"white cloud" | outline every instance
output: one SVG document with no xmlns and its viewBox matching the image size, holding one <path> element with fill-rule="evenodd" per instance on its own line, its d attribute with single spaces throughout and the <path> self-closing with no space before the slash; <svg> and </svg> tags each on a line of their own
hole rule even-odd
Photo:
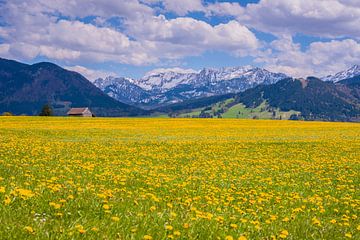
<svg viewBox="0 0 360 240">
<path fill-rule="evenodd" d="M 179 15 L 182 16 L 183 16 L 189 13 L 189 12 L 202 11 L 204 10 L 204 8 L 201 0 L 162 0 L 163 3 L 166 10 L 174 12 Z"/>
<path fill-rule="evenodd" d="M 201 0 L 141 0 L 141 2 L 147 4 L 152 5 L 157 4 L 161 4 L 165 12 L 172 12 L 178 15 L 179 16 L 184 16 L 191 12 L 200 12 L 205 11 L 205 8 Z"/>
<path fill-rule="evenodd" d="M 135 36 L 138 39 L 146 39 L 151 42 L 155 48 L 157 53 L 170 51 L 173 56 L 196 55 L 208 50 L 215 50 L 226 51 L 236 55 L 244 55 L 257 49 L 260 45 L 259 41 L 249 29 L 235 21 L 231 21 L 225 24 L 221 24 L 213 26 L 203 21 L 192 19 L 194 18 L 183 17 L 169 20 L 161 15 L 160 16 L 149 19 L 143 22 L 131 22 L 132 26 L 129 30 L 131 35 Z"/>
<path fill-rule="evenodd" d="M 352 6 L 360 7 L 360 1 L 356 0 L 338 0 L 343 4 L 344 4 Z"/>
<path fill-rule="evenodd" d="M 44 7 L 41 1 L 33 1 L 34 5 L 29 5 L 29 2 L 9 3 L 3 8 L 0 11 L 4 20 L 8 26 L 0 28 L 1 36 L 8 45 L 5 50 L 7 55 L 17 59 L 25 59 L 29 60 L 39 56 L 44 56 L 52 59 L 74 61 L 112 61 L 137 65 L 151 62 L 155 62 L 159 59 L 148 55 L 141 44 L 135 41 L 130 40 L 128 36 L 114 29 L 107 27 L 98 27 L 91 24 L 87 24 L 76 20 L 62 20 L 55 16 L 47 13 L 53 9 Z M 54 4 L 54 8 L 62 1 L 57 0 Z"/>
<path fill-rule="evenodd" d="M 19 0 L 10 0 L 17 5 L 21 4 L 25 4 L 30 11 L 32 9 L 36 11 L 40 10 L 52 14 L 57 12 L 63 15 L 68 16 L 74 18 L 78 17 L 97 16 L 109 18 L 109 17 L 120 16 L 126 18 L 136 18 L 142 15 L 152 15 L 153 9 L 141 3 L 137 0 L 107 0 L 103 1 L 93 0 L 78 0 L 74 1 L 56 0 L 29 0 L 25 1 Z"/>
<path fill-rule="evenodd" d="M 209 4 L 206 7 L 205 13 L 206 11 L 207 15 L 226 16 L 239 16 L 243 14 L 244 14 L 244 9 L 239 3 L 221 2 L 215 2 L 217 3 Z"/>
<path fill-rule="evenodd" d="M 4 57 L 31 60 L 38 56 L 44 56 L 50 59 L 62 60 L 67 65 L 74 65 L 87 76 L 100 75 L 78 67 L 86 62 L 114 62 L 135 65 L 160 64 L 166 62 L 176 62 L 188 56 L 197 56 L 209 51 L 222 51 L 235 56 L 252 56 L 269 68 L 276 71 L 282 71 L 295 76 L 314 75 L 320 76 L 337 71 L 359 62 L 359 42 L 355 39 L 360 39 L 360 2 L 353 0 L 321 0 L 313 1 L 291 0 L 263 0 L 256 4 L 247 4 L 245 8 L 235 2 L 219 2 L 209 3 L 199 0 L 110 0 L 105 1 L 85 0 L 70 1 L 60 0 L 49 1 L 45 0 L 13 0 L 4 2 L 0 2 L 0 13 L 2 24 L 0 28 L 0 54 Z M 336 40 L 325 42 L 313 42 L 304 51 L 300 45 L 293 42 L 292 38 L 297 33 L 330 38 Z M 275 34 L 279 39 L 268 45 L 264 45 L 249 28 Z M 168 18 L 156 13 L 174 12 L 178 16 L 185 16 L 192 12 L 201 11 L 206 15 L 202 20 L 186 17 Z M 213 16 L 224 16 L 234 20 L 215 25 L 210 23 Z M 94 19 L 85 23 L 81 18 L 90 16 Z M 159 5 L 162 10 L 158 11 Z"/>
<path fill-rule="evenodd" d="M 33 0 L 25 1 L 15 0 L 6 3 L 0 10 L 2 16 L 7 26 L 0 28 L 0 33 L 7 46 L 3 51 L 14 58 L 31 60 L 37 56 L 44 56 L 50 59 L 63 60 L 74 63 L 85 61 L 100 62 L 108 61 L 136 65 L 140 65 L 156 63 L 162 60 L 174 60 L 189 56 L 199 55 L 208 50 L 226 51 L 234 55 L 241 56 L 254 52 L 259 45 L 259 41 L 249 29 L 235 21 L 213 26 L 205 22 L 188 17 L 177 18 L 168 20 L 163 15 L 157 16 L 152 15 L 152 9 L 136 0 L 95 2 L 82 0 L 74 1 L 55 0 L 51 3 L 44 0 Z M 171 1 L 163 1 L 164 6 L 172 9 L 179 5 L 188 11 L 192 11 L 190 5 L 196 9 L 202 6 L 201 2 L 186 1 L 181 4 L 175 4 Z M 106 24 L 107 19 L 106 15 L 121 17 L 121 30 L 115 29 Z M 75 20 L 76 17 L 84 17 L 95 13 L 95 25 Z M 68 20 L 59 16 L 70 16 Z M 176 11 L 186 11 L 177 9 Z"/>
<path fill-rule="evenodd" d="M 117 74 L 113 72 L 98 70 L 91 69 L 81 66 L 78 65 L 74 66 L 69 66 L 63 67 L 71 71 L 74 71 L 79 73 L 86 77 L 88 80 L 93 81 L 99 78 L 105 78 L 109 76 L 117 76 Z"/>
<path fill-rule="evenodd" d="M 360 38 L 360 33 L 359 29 L 360 23 L 360 6 L 359 1 L 347 0 L 318 0 L 314 1 L 292 0 L 262 0 L 257 4 L 248 4 L 245 9 L 245 14 L 236 16 L 238 20 L 245 25 L 250 26 L 262 31 L 279 35 L 285 34 L 292 35 L 299 33 L 315 36 L 334 38 L 343 37 L 349 37 Z"/>
<path fill-rule="evenodd" d="M 9 57 L 9 54 L 10 44 L 0 44 L 0 55 L 3 57 Z"/>
<path fill-rule="evenodd" d="M 284 37 L 271 43 L 272 52 L 257 58 L 257 61 L 264 63 L 266 68 L 272 71 L 283 72 L 296 77 L 305 77 L 311 75 L 320 77 L 335 73 L 345 69 L 355 64 L 360 64 L 360 44 L 352 39 L 340 40 L 334 40 L 327 42 L 312 42 L 305 51 L 302 51 L 300 45 L 293 42 L 291 37 Z"/>
</svg>

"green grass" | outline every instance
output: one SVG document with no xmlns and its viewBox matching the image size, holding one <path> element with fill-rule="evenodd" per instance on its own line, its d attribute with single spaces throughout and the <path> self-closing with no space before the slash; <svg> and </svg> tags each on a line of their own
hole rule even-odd
<svg viewBox="0 0 360 240">
<path fill-rule="evenodd" d="M 251 239 L 269 239 L 273 237 L 289 239 L 346 239 L 350 236 L 354 239 L 360 239 L 360 193 L 360 125 L 352 123 L 332 123 L 289 121 L 220 119 L 90 118 L 29 117 L 0 117 L 0 239 L 143 239 L 150 235 L 153 239 L 237 239 L 241 236 Z"/>
<path fill-rule="evenodd" d="M 289 119 L 292 114 L 298 114 L 301 113 L 293 110 L 289 111 L 280 111 L 279 109 L 275 109 L 269 112 L 270 111 L 266 110 L 270 108 L 266 102 L 261 103 L 258 107 L 254 108 L 246 108 L 245 104 L 239 103 L 229 108 L 226 107 L 235 100 L 231 98 L 223 102 L 217 103 L 211 106 L 211 110 L 203 111 L 210 114 L 214 117 L 218 117 L 213 114 L 221 109 L 225 109 L 225 112 L 221 114 L 222 118 L 230 118 L 251 119 L 255 118 L 260 119 L 285 119 L 283 120 Z M 204 108 L 199 108 L 193 110 L 189 112 L 179 114 L 178 117 L 190 117 L 194 116 L 198 117 Z M 273 112 L 276 112 L 274 117 Z"/>
</svg>

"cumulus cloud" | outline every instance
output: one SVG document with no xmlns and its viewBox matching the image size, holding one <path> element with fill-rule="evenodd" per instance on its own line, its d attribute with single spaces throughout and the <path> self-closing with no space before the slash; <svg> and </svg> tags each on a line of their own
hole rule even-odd
<svg viewBox="0 0 360 240">
<path fill-rule="evenodd" d="M 209 4 L 207 5 L 205 9 L 206 14 L 212 16 L 212 15 L 221 16 L 241 16 L 245 11 L 243 7 L 238 3 L 232 2 L 215 2 L 217 3 Z"/>
<path fill-rule="evenodd" d="M 225 24 L 220 24 L 213 26 L 203 21 L 200 21 L 192 18 L 184 17 L 168 20 L 162 15 L 158 16 L 147 20 L 148 21 L 132 23 L 132 28 L 129 30 L 132 35 L 139 39 L 145 39 L 164 47 L 156 49 L 161 51 L 172 48 L 174 51 L 170 53 L 174 56 L 178 54 L 182 55 L 184 53 L 192 55 L 202 53 L 203 51 L 213 49 L 227 51 L 236 55 L 243 55 L 255 50 L 261 45 L 255 35 L 247 28 L 236 21 L 231 21 Z"/>
<path fill-rule="evenodd" d="M 90 0 L 69 1 L 55 0 L 51 2 L 43 0 L 33 0 L 25 1 L 15 0 L 7 2 L 1 7 L 0 12 L 6 26 L 0 29 L 1 36 L 7 45 L 2 47 L 1 51 L 15 58 L 29 60 L 39 56 L 44 56 L 53 59 L 71 61 L 93 61 L 97 62 L 108 61 L 137 65 L 151 64 L 164 60 L 179 59 L 188 56 L 201 55 L 204 51 L 213 50 L 226 51 L 238 56 L 245 55 L 253 51 L 259 46 L 259 42 L 251 31 L 246 27 L 235 21 L 213 26 L 203 21 L 187 17 L 183 17 L 167 20 L 163 15 L 155 16 L 152 9 L 136 0 L 112 1 L 97 2 Z M 170 11 L 175 11 L 180 14 L 202 8 L 202 1 L 185 1 L 181 4 L 174 4 L 175 1 L 162 1 L 166 9 Z M 122 30 L 116 29 L 106 24 L 107 20 L 113 16 L 121 18 Z M 93 23 L 80 21 L 80 17 L 91 16 L 95 17 Z"/>
<path fill-rule="evenodd" d="M 143 52 L 142 46 L 139 43 L 132 41 L 125 35 L 112 29 L 104 27 L 97 27 L 93 25 L 75 21 L 61 20 L 56 22 L 52 22 L 45 26 L 30 25 L 26 28 L 21 30 L 21 34 L 10 27 L 8 31 L 10 46 L 8 50 L 11 55 L 22 58 L 31 59 L 39 55 L 47 57 L 51 59 L 65 60 L 86 59 L 97 61 L 103 61 L 110 60 L 132 64 L 140 64 L 149 61 L 155 60 Z"/>
<path fill-rule="evenodd" d="M 51 7 L 47 7 L 48 1 L 36 0 L 22 2 L 17 0 L 5 3 L 0 9 L 1 17 L 7 26 L 0 29 L 1 38 L 8 44 L 6 48 L 2 47 L 2 52 L 8 56 L 18 59 L 32 59 L 38 56 L 43 56 L 53 59 L 62 60 L 109 61 L 139 65 L 158 61 L 157 57 L 149 56 L 141 43 L 131 40 L 123 33 L 109 27 L 100 27 L 87 23 L 76 20 L 65 20 L 56 15 L 61 10 L 64 15 L 72 13 L 62 9 L 66 4 L 59 4 L 68 2 L 56 0 Z M 123 1 L 131 3 L 135 1 Z"/>
<path fill-rule="evenodd" d="M 0 56 L 22 60 L 30 60 L 42 55 L 50 59 L 61 60 L 67 65 L 74 66 L 88 76 L 99 74 L 78 67 L 86 62 L 111 62 L 135 65 L 158 64 L 170 61 L 175 62 L 190 56 L 197 56 L 210 51 L 222 51 L 237 57 L 250 56 L 255 57 L 256 61 L 273 70 L 284 72 L 294 76 L 314 75 L 321 76 L 347 67 L 351 64 L 359 63 L 360 11 L 359 1 L 351 0 L 321 0 L 315 1 L 289 0 L 262 0 L 256 4 L 248 4 L 244 7 L 236 2 L 209 2 L 198 0 L 111 0 L 104 1 L 88 0 L 67 1 L 63 0 L 18 0 L 0 1 Z M 307 46 L 294 43 L 292 39 L 297 33 L 313 36 L 326 37 L 327 42 L 314 42 Z M 255 36 L 253 29 L 273 34 L 279 39 L 269 43 L 264 43 Z M 224 16 L 225 22 L 215 24 L 211 19 L 215 16 Z M 193 18 L 188 13 L 203 11 L 203 17 Z M 164 12 L 177 16 L 170 18 Z"/>
<path fill-rule="evenodd" d="M 46 12 L 52 14 L 56 13 L 73 18 L 81 18 L 89 16 L 97 16 L 109 18 L 109 17 L 120 16 L 126 18 L 135 18 L 146 15 L 153 15 L 153 9 L 141 3 L 137 0 L 108 0 L 104 1 L 92 0 L 78 0 L 74 1 L 54 0 L 29 0 L 25 1 L 21 0 L 11 0 L 14 4 L 19 5 L 26 5 L 28 11 L 41 11 Z"/>
<path fill-rule="evenodd" d="M 205 8 L 203 4 L 202 5 L 202 0 L 141 0 L 142 3 L 149 4 L 149 5 L 160 4 L 166 12 L 171 12 L 176 14 L 179 16 L 184 16 L 191 12 L 200 12 L 205 11 Z"/>
<path fill-rule="evenodd" d="M 166 10 L 171 11 L 181 16 L 183 16 L 189 13 L 189 12 L 202 11 L 204 10 L 204 8 L 201 0 L 162 0 L 163 3 Z"/>
<path fill-rule="evenodd" d="M 68 69 L 68 70 L 77 72 L 81 74 L 87 78 L 88 80 L 93 81 L 99 78 L 105 78 L 108 76 L 117 76 L 117 74 L 113 72 L 98 70 L 90 69 L 83 66 L 76 65 L 74 66 L 65 66 L 64 68 Z"/>
<path fill-rule="evenodd" d="M 248 4 L 243 15 L 238 15 L 237 19 L 242 23 L 262 31 L 280 35 L 285 34 L 292 35 L 299 33 L 315 36 L 334 38 L 343 37 L 349 37 L 360 38 L 360 31 L 358 30 L 360 25 L 360 8 L 359 1 L 349 0 L 320 0 L 314 1 L 292 0 L 262 0 L 256 4 Z"/>
<path fill-rule="evenodd" d="M 360 44 L 354 40 L 350 39 L 340 40 L 334 40 L 327 42 L 312 42 L 305 51 L 302 51 L 300 44 L 293 42 L 291 37 L 288 36 L 272 42 L 270 47 L 273 50 L 257 58 L 258 63 L 259 62 L 265 63 L 265 67 L 270 70 L 279 72 L 283 72 L 296 77 L 305 77 L 310 75 L 320 77 L 335 73 L 345 69 L 352 65 L 360 63 Z"/>
</svg>

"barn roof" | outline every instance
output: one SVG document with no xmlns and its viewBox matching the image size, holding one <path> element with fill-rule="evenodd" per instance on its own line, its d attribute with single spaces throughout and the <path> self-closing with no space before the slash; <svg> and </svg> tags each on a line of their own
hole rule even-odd
<svg viewBox="0 0 360 240">
<path fill-rule="evenodd" d="M 82 114 L 89 108 L 85 107 L 87 108 L 71 108 L 68 112 L 67 114 L 69 115 L 73 115 Z"/>
</svg>

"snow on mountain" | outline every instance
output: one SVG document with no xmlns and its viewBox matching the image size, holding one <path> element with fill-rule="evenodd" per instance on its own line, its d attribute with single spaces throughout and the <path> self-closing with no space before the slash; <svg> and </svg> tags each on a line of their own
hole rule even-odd
<svg viewBox="0 0 360 240">
<path fill-rule="evenodd" d="M 142 78 L 136 81 L 135 84 L 147 90 L 155 90 L 159 92 L 167 91 L 181 84 L 202 85 L 215 84 L 218 82 L 243 78 L 250 84 L 272 83 L 287 77 L 285 74 L 277 73 L 272 73 L 264 69 L 258 68 L 253 68 L 250 66 L 245 66 L 241 67 L 226 67 L 218 69 L 206 68 L 203 69 L 199 72 L 189 69 L 184 70 L 179 68 L 167 69 L 157 69 L 148 73 Z"/>
<path fill-rule="evenodd" d="M 151 71 L 147 73 L 140 79 L 136 81 L 136 84 L 144 89 L 149 90 L 156 90 L 162 92 L 172 88 L 180 84 L 186 83 L 190 80 L 196 76 L 197 72 L 195 70 L 189 69 L 173 68 L 167 69 L 162 68 L 156 69 Z"/>
<path fill-rule="evenodd" d="M 144 99 L 149 98 L 149 93 L 145 90 L 135 84 L 135 80 L 130 78 L 116 77 L 111 77 L 111 76 L 104 79 L 102 78 L 97 79 L 94 81 L 94 85 L 101 89 L 105 93 L 114 98 L 125 103 L 133 103 L 140 102 Z"/>
<path fill-rule="evenodd" d="M 252 69 L 251 66 L 246 66 L 242 67 L 225 67 L 218 69 L 205 68 L 201 71 L 199 75 L 200 78 L 204 78 L 210 81 L 211 82 L 227 80 L 237 78 Z"/>
<path fill-rule="evenodd" d="M 337 82 L 346 79 L 354 77 L 360 75 L 360 67 L 359 65 L 355 65 L 350 68 L 344 71 L 339 72 L 334 75 L 329 75 L 325 77 L 322 78 L 323 81 L 328 81 Z"/>
<path fill-rule="evenodd" d="M 105 79 L 99 79 L 95 81 L 95 85 L 111 96 L 119 100 L 127 103 L 131 102 L 138 105 L 160 105 L 183 101 L 188 99 L 230 93 L 240 92 L 260 84 L 271 84 L 288 77 L 284 74 L 280 73 L 273 73 L 261 68 L 255 68 L 248 66 L 240 67 L 226 67 L 217 69 L 205 68 L 200 71 L 189 69 L 174 68 L 168 69 L 156 69 L 147 73 L 141 79 L 117 78 L 109 77 Z"/>
</svg>

